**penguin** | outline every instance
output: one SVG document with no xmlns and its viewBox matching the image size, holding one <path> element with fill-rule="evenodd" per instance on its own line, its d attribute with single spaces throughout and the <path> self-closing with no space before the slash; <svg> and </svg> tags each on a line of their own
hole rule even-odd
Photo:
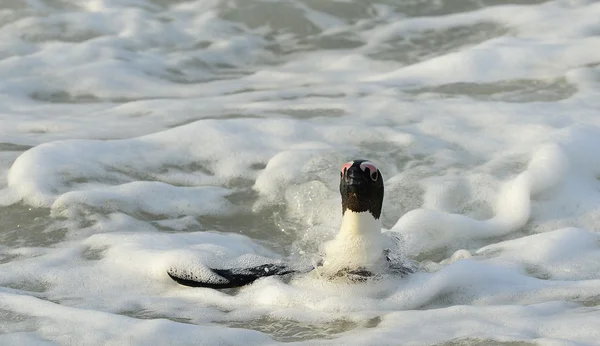
<svg viewBox="0 0 600 346">
<path fill-rule="evenodd" d="M 199 275 L 175 268 L 170 268 L 167 272 L 172 279 L 181 285 L 219 289 L 240 287 L 251 283 L 260 278 L 270 276 L 285 276 L 305 274 L 317 268 L 320 276 L 333 278 L 344 277 L 352 281 L 365 281 L 370 278 L 376 278 L 384 274 L 390 274 L 404 276 L 415 271 L 414 266 L 393 253 L 393 248 L 397 246 L 398 239 L 382 233 L 380 220 L 383 202 L 384 186 L 382 174 L 375 164 L 368 160 L 358 159 L 345 163 L 340 170 L 340 188 L 342 212 L 342 220 L 339 232 L 333 239 L 324 244 L 324 256 L 317 266 L 299 269 L 291 263 L 275 263 L 246 268 L 210 268 L 211 275 Z"/>
</svg>

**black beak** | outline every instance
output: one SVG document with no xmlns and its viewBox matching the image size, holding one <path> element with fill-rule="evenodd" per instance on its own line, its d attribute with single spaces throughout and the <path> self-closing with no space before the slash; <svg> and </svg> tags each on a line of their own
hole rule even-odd
<svg viewBox="0 0 600 346">
<path fill-rule="evenodd" d="M 351 191 L 355 191 L 358 188 L 366 183 L 365 177 L 364 176 L 358 167 L 352 167 L 347 170 L 347 171 L 344 177 L 344 183 L 348 186 Z"/>
</svg>

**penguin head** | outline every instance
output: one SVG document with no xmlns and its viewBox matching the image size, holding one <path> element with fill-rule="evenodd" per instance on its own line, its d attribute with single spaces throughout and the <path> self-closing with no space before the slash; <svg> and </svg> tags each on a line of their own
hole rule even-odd
<svg viewBox="0 0 600 346">
<path fill-rule="evenodd" d="M 371 213 L 375 219 L 379 219 L 381 214 L 384 191 L 383 177 L 375 165 L 370 161 L 358 159 L 346 163 L 342 166 L 340 174 L 340 190 L 342 201 L 342 215 L 348 210 L 355 212 L 363 212 L 367 211 Z"/>
</svg>

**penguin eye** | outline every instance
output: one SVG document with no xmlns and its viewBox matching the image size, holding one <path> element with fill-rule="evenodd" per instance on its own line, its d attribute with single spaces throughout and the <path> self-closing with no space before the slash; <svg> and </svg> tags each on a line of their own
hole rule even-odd
<svg viewBox="0 0 600 346">
<path fill-rule="evenodd" d="M 348 169 L 353 165 L 353 161 L 352 161 L 345 163 L 341 168 L 341 176 L 342 176 L 346 173 L 347 169 Z"/>
<path fill-rule="evenodd" d="M 378 177 L 378 172 L 376 171 L 372 173 L 371 172 L 370 176 L 373 181 L 377 181 Z"/>
<path fill-rule="evenodd" d="M 362 171 L 366 171 L 367 168 L 369 170 L 369 174 L 372 180 L 375 181 L 378 179 L 378 171 L 374 164 L 370 162 L 366 161 L 360 164 L 360 167 Z"/>
</svg>

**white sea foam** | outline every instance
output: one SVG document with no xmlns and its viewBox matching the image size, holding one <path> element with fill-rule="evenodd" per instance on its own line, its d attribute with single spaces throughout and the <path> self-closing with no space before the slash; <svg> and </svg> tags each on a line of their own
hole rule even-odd
<svg viewBox="0 0 600 346">
<path fill-rule="evenodd" d="M 600 245 L 598 237 L 600 214 L 600 116 L 599 2 L 583 0 L 488 6 L 476 1 L 372 3 L 353 1 L 173 1 L 169 0 L 15 1 L 0 6 L 0 344 L 271 344 L 295 340 L 312 344 L 407 344 L 522 342 L 546 345 L 597 344 L 600 328 Z M 236 291 L 181 287 L 166 275 L 173 268 L 206 277 L 209 267 L 241 267 L 291 260 L 300 267 L 318 263 L 325 243 L 340 229 L 339 165 L 353 158 L 366 158 L 378 164 L 386 184 L 382 223 L 388 236 L 401 236 L 405 254 L 419 265 L 419 272 L 403 278 L 388 275 L 362 283 L 325 279 L 318 270 L 285 279 L 267 277 Z"/>
<path fill-rule="evenodd" d="M 531 215 L 531 198 L 545 191 L 554 189 L 561 183 L 568 168 L 568 162 L 561 146 L 548 145 L 541 148 L 535 153 L 526 170 L 502 186 L 495 204 L 495 215 L 488 220 L 480 221 L 464 215 L 421 209 L 415 209 L 402 216 L 394 228 L 404 236 L 408 252 L 414 255 L 424 251 L 431 251 L 455 243 L 460 244 L 466 240 L 473 240 L 498 237 L 517 230 L 525 226 Z"/>
</svg>

